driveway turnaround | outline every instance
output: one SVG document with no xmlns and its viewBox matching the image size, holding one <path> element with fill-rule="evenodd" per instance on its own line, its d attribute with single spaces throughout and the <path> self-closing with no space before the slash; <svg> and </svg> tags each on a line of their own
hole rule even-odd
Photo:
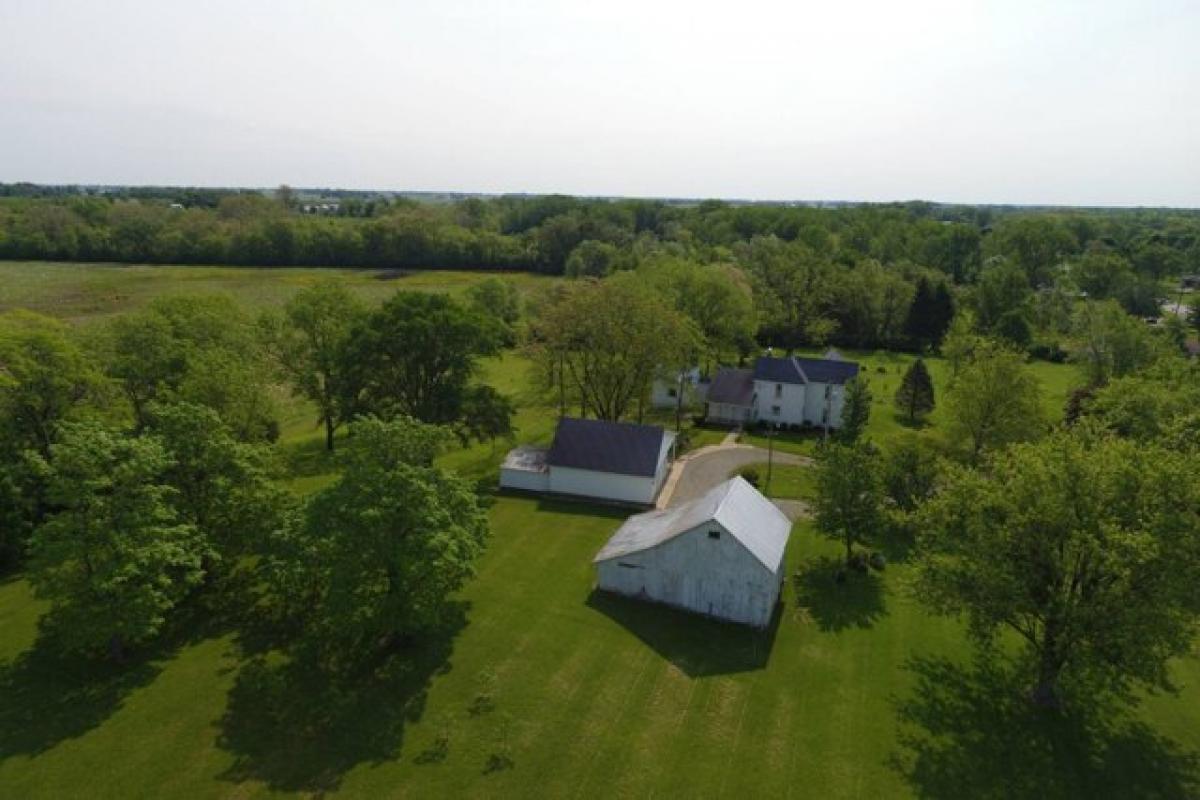
<svg viewBox="0 0 1200 800">
<path fill-rule="evenodd" d="M 768 462 L 768 449 L 747 445 L 728 445 L 724 444 L 703 448 L 685 456 L 676 462 L 658 503 L 658 508 L 674 505 L 700 497 L 711 488 L 726 480 L 734 470 L 748 465 Z M 775 464 L 811 465 L 811 459 L 798 455 L 776 451 L 773 458 Z"/>
</svg>

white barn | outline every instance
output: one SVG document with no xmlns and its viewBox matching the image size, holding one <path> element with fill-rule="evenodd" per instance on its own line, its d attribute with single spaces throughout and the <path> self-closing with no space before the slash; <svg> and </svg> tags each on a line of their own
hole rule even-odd
<svg viewBox="0 0 1200 800">
<path fill-rule="evenodd" d="M 734 477 L 695 500 L 663 510 L 631 516 L 595 557 L 599 589 L 667 604 L 706 615 L 762 628 L 771 622 L 784 578 L 784 556 L 792 522 L 771 502 L 741 477 Z"/>
<path fill-rule="evenodd" d="M 667 478 L 675 435 L 658 426 L 568 418 L 559 420 L 552 446 L 548 449 L 523 446 L 510 451 L 501 467 L 499 485 L 503 488 L 563 495 L 639 505 L 652 505 Z"/>
</svg>

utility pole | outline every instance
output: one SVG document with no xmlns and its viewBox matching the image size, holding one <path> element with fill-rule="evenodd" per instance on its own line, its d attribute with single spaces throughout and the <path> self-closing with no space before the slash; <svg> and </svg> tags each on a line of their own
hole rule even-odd
<svg viewBox="0 0 1200 800">
<path fill-rule="evenodd" d="M 676 414 L 676 432 L 679 433 L 681 429 L 681 425 L 684 383 L 684 373 L 681 371 L 678 376 Z"/>
<path fill-rule="evenodd" d="M 768 434 L 768 467 L 765 485 L 765 493 L 769 492 L 772 477 L 773 461 L 773 444 L 774 434 L 776 427 L 774 423 L 769 423 Z"/>
</svg>

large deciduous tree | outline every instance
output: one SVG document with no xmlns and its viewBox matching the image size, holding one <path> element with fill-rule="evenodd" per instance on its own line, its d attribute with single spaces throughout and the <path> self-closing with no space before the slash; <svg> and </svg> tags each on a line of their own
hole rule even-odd
<svg viewBox="0 0 1200 800">
<path fill-rule="evenodd" d="M 292 297 L 285 305 L 282 318 L 266 318 L 270 331 L 268 337 L 278 364 L 295 393 L 309 400 L 318 408 L 318 424 L 324 425 L 326 450 L 334 450 L 336 430 L 346 421 L 341 404 L 344 376 L 348 369 L 345 350 L 351 329 L 366 314 L 363 304 L 341 283 L 326 281 L 303 290 Z"/>
<path fill-rule="evenodd" d="M 469 482 L 431 464 L 447 434 L 438 428 L 399 418 L 388 422 L 366 417 L 351 425 L 355 445 L 347 450 L 345 471 L 337 483 L 317 494 L 310 503 L 302 530 L 281 538 L 268 569 L 284 592 L 301 594 L 290 598 L 293 607 L 306 606 L 312 643 L 328 664 L 335 666 L 370 655 L 402 639 L 437 627 L 443 620 L 452 594 L 471 576 L 488 537 L 487 516 Z"/>
<path fill-rule="evenodd" d="M 4 436 L 6 450 L 12 452 L 31 447 L 47 457 L 56 436 L 56 425 L 71 416 L 84 401 L 95 398 L 101 389 L 100 377 L 65 325 L 57 320 L 27 311 L 11 311 L 0 316 L 0 431 Z"/>
<path fill-rule="evenodd" d="M 234 570 L 240 558 L 260 548 L 281 524 L 289 506 L 287 493 L 277 485 L 272 455 L 265 445 L 239 441 L 213 410 L 200 404 L 182 403 L 152 404 L 148 410 L 147 431 L 159 439 L 171 462 L 162 474 L 161 481 L 173 489 L 172 504 L 182 520 L 194 526 L 205 542 L 205 572 L 209 578 L 221 578 Z"/>
<path fill-rule="evenodd" d="M 964 443 L 971 459 L 976 462 L 985 450 L 1000 447 L 1012 442 L 1032 438 L 1041 433 L 1044 426 L 1040 402 L 1040 387 L 1036 377 L 1026 368 L 1024 355 L 992 340 L 979 340 L 949 386 L 946 405 L 951 436 Z"/>
<path fill-rule="evenodd" d="M 1077 310 L 1074 321 L 1074 333 L 1077 343 L 1073 357 L 1083 368 L 1090 384 L 1101 385 L 1112 379 L 1130 374 L 1149 364 L 1156 357 L 1156 347 L 1144 323 L 1130 316 L 1114 301 L 1084 303 Z"/>
<path fill-rule="evenodd" d="M 343 409 L 352 414 L 372 414 L 385 418 L 408 416 L 431 424 L 454 424 L 462 421 L 471 381 L 478 374 L 480 358 L 498 353 L 502 335 L 496 321 L 468 308 L 447 295 L 404 291 L 395 294 L 354 326 L 344 351 Z"/>
<path fill-rule="evenodd" d="M 823 533 L 845 543 L 847 564 L 852 559 L 854 543 L 861 541 L 876 531 L 880 523 L 881 485 L 875 451 L 869 444 L 857 443 L 846 444 L 826 443 L 819 450 L 815 468 L 817 489 L 814 505 L 816 524 Z"/>
<path fill-rule="evenodd" d="M 726 265 L 702 265 L 676 258 L 659 258 L 644 265 L 638 272 L 669 299 L 677 310 L 692 320 L 703 338 L 703 353 L 710 365 L 719 362 L 723 355 L 751 352 L 757 328 L 757 316 L 748 279 L 739 269 Z"/>
<path fill-rule="evenodd" d="M 269 376 L 257 328 L 232 298 L 220 295 L 159 297 L 145 309 L 115 318 L 110 328 L 107 373 L 119 383 L 129 401 L 138 429 L 145 427 L 149 405 L 154 402 L 190 401 L 212 407 L 239 437 L 245 440 L 269 440 L 278 435 L 275 411 L 268 386 Z"/>
<path fill-rule="evenodd" d="M 182 521 L 172 505 L 174 494 L 164 477 L 173 464 L 158 438 L 147 436 L 133 438 L 92 423 L 66 423 L 59 441 L 51 446 L 51 459 L 40 464 L 48 476 L 50 497 L 58 510 L 36 529 L 30 541 L 28 575 L 36 596 L 51 604 L 45 621 L 69 650 L 107 651 L 112 658 L 121 658 L 127 646 L 146 641 L 160 632 L 173 609 L 202 578 L 203 541 L 195 527 Z"/>
<path fill-rule="evenodd" d="M 556 373 L 581 401 L 581 411 L 606 420 L 619 420 L 642 408 L 656 374 L 677 372 L 695 358 L 700 337 L 694 324 L 638 279 L 634 273 L 623 273 L 603 281 L 581 281 L 543 306 L 533 328 L 536 355 L 544 364 L 547 372 Z"/>
<path fill-rule="evenodd" d="M 1024 641 L 1030 658 L 1034 700 L 1047 705 L 1057 704 L 1064 678 L 1103 678 L 1120 684 L 1132 680 L 1163 685 L 1168 659 L 1189 650 L 1197 624 L 1195 587 L 1200 584 L 1200 493 L 1195 456 L 1105 436 L 1086 429 L 1060 433 L 1038 443 L 1017 445 L 992 457 L 986 469 L 952 468 L 937 496 L 921 509 L 919 595 L 937 611 L 966 615 L 975 638 L 990 641 L 1002 627 L 1013 631 Z"/>
</svg>

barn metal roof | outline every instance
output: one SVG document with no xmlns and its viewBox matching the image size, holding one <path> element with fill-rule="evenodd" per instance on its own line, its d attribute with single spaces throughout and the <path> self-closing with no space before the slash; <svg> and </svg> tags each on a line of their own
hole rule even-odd
<svg viewBox="0 0 1200 800">
<path fill-rule="evenodd" d="M 595 471 L 647 477 L 655 476 L 665 435 L 673 437 L 658 426 L 584 419 L 562 418 L 559 422 L 552 445 L 545 460 L 549 465 Z"/>
<path fill-rule="evenodd" d="M 631 516 L 617 531 L 595 558 L 596 563 L 650 549 L 675 537 L 712 521 L 716 522 L 733 536 L 770 571 L 777 573 L 780 568 L 792 523 L 775 505 L 741 477 L 737 476 L 715 487 L 699 498 L 676 506 Z"/>
</svg>

